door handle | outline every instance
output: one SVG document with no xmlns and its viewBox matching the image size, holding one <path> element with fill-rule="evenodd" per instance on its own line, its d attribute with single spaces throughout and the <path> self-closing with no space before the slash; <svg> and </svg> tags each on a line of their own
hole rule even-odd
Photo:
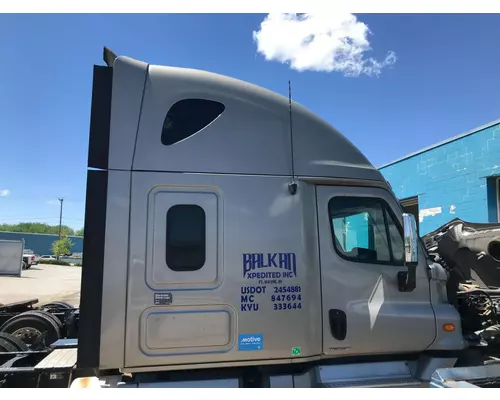
<svg viewBox="0 0 500 400">
<path fill-rule="evenodd" d="M 338 340 L 345 340 L 347 333 L 347 319 L 346 314 L 344 311 L 336 309 L 329 309 L 329 320 L 331 333 L 334 338 Z"/>
</svg>

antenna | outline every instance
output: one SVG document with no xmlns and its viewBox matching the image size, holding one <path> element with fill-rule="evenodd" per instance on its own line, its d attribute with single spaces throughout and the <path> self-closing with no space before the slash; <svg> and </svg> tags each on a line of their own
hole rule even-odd
<svg viewBox="0 0 500 400">
<path fill-rule="evenodd" d="M 295 181 L 294 157 L 293 135 L 292 114 L 292 101 L 291 86 L 291 82 L 289 79 L 288 83 L 289 101 L 289 111 L 290 133 L 291 155 L 292 182 L 288 185 L 289 191 L 292 195 L 295 195 L 297 191 L 297 184 Z"/>
</svg>

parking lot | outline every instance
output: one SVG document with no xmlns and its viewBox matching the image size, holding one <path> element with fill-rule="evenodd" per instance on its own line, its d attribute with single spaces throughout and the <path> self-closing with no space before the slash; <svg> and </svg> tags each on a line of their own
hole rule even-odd
<svg viewBox="0 0 500 400">
<path fill-rule="evenodd" d="M 41 304 L 53 301 L 65 301 L 75 306 L 79 306 L 80 296 L 81 267 L 68 266 L 46 265 L 40 264 L 23 271 L 21 277 L 0 276 L 0 303 L 5 304 L 37 298 Z"/>
</svg>

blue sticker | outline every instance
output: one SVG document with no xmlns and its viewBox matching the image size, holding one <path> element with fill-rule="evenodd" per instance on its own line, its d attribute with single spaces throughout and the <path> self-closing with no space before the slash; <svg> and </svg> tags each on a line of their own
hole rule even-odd
<svg viewBox="0 0 500 400">
<path fill-rule="evenodd" d="M 240 334 L 238 340 L 238 351 L 255 351 L 263 349 L 263 334 Z"/>
</svg>

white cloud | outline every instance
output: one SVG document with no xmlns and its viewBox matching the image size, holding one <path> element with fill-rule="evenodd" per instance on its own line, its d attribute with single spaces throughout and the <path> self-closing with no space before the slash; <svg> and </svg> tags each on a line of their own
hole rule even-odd
<svg viewBox="0 0 500 400">
<path fill-rule="evenodd" d="M 5 197 L 10 195 L 10 190 L 4 189 L 5 190 L 0 190 L 0 197 Z"/>
<path fill-rule="evenodd" d="M 253 31 L 253 37 L 257 45 L 257 52 L 263 55 L 266 60 L 288 63 L 292 69 L 299 71 L 340 72 L 347 76 L 352 76 L 356 77 L 362 74 L 370 76 L 378 76 L 384 67 L 392 65 L 396 62 L 396 56 L 394 52 L 389 52 L 383 60 L 378 61 L 371 57 L 365 57 L 366 52 L 372 51 L 368 37 L 372 33 L 367 25 L 360 21 L 352 14 L 347 13 L 299 14 L 277 14 L 271 13 L 261 22 L 259 31 Z"/>
</svg>

